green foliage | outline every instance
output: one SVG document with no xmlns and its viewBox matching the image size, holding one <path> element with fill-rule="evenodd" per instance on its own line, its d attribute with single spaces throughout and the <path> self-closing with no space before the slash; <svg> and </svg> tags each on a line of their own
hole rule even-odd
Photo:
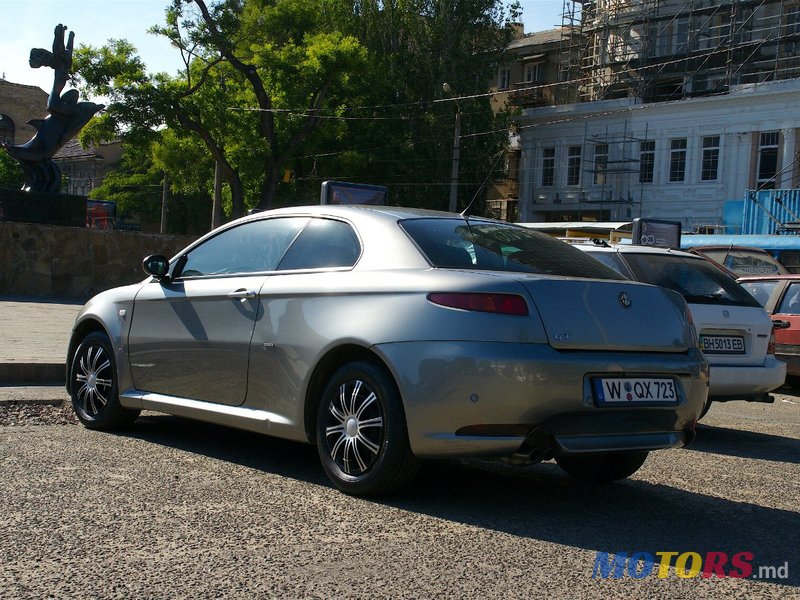
<svg viewBox="0 0 800 600">
<path fill-rule="evenodd" d="M 19 188 L 24 184 L 24 175 L 17 161 L 7 154 L 4 150 L 0 149 L 0 186 Z"/>
<path fill-rule="evenodd" d="M 209 5 L 204 0 L 172 0 L 166 11 L 164 24 L 150 31 L 168 38 L 184 59 L 185 69 L 175 76 L 147 73 L 133 46 L 123 40 L 111 40 L 102 48 L 82 47 L 75 51 L 75 66 L 85 94 L 107 96 L 107 109 L 84 130 L 83 139 L 89 141 L 119 138 L 140 158 L 129 166 L 114 193 L 142 211 L 155 210 L 149 203 L 121 189 L 138 180 L 142 187 L 155 185 L 162 170 L 169 173 L 175 193 L 209 197 L 216 162 L 222 167 L 231 216 L 241 215 L 247 207 L 316 202 L 323 179 L 339 179 L 390 186 L 392 203 L 440 208 L 447 207 L 456 111 L 462 112 L 460 184 L 460 206 L 477 196 L 505 142 L 506 116 L 494 117 L 485 91 L 511 37 L 508 25 L 518 7 L 505 10 L 500 0 L 467 0 L 223 0 Z M 448 96 L 441 86 L 447 81 L 453 91 Z M 287 169 L 292 174 L 290 183 L 282 180 Z"/>
<path fill-rule="evenodd" d="M 155 142 L 150 147 L 142 146 L 125 147 L 120 167 L 106 175 L 102 185 L 92 190 L 89 196 L 93 199 L 116 202 L 118 216 L 130 220 L 141 220 L 145 228 L 156 229 L 160 225 L 164 171 L 171 150 L 169 141 Z M 170 171 L 170 199 L 168 205 L 168 232 L 182 234 L 199 234 L 208 231 L 211 220 L 211 202 L 209 192 L 204 187 L 207 183 L 180 177 L 181 170 Z M 181 169 L 188 168 L 187 163 L 181 163 Z M 207 156 L 201 156 L 200 160 L 207 160 Z"/>
</svg>

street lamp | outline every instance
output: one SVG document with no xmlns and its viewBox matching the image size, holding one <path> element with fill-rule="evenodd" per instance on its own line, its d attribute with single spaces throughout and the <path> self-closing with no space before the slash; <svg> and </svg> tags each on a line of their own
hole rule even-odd
<svg viewBox="0 0 800 600">
<path fill-rule="evenodd" d="M 460 143 L 461 113 L 460 105 L 456 97 L 455 133 L 454 134 L 450 192 L 449 205 L 448 210 L 451 212 L 457 212 L 457 196 L 458 178 Z M 452 94 L 453 90 L 449 83 L 444 83 L 442 87 L 445 93 Z"/>
</svg>

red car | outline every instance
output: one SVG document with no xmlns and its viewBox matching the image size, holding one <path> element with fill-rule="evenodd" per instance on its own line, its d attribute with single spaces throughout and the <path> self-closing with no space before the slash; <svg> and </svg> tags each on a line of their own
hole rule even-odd
<svg viewBox="0 0 800 600">
<path fill-rule="evenodd" d="M 775 356 L 787 363 L 787 374 L 791 376 L 800 376 L 800 274 L 786 274 L 780 275 L 742 277 L 737 280 L 745 289 L 753 295 L 772 317 L 774 328 L 776 347 Z"/>
</svg>

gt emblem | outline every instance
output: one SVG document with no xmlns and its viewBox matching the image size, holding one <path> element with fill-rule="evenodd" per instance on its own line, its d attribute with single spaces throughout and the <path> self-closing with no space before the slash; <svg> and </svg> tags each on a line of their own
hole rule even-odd
<svg viewBox="0 0 800 600">
<path fill-rule="evenodd" d="M 618 299 L 621 305 L 625 308 L 630 308 L 632 304 L 631 296 L 626 292 L 619 292 Z"/>
<path fill-rule="evenodd" d="M 730 318 L 730 313 L 729 311 L 724 309 L 722 312 L 723 316 L 726 318 Z"/>
</svg>

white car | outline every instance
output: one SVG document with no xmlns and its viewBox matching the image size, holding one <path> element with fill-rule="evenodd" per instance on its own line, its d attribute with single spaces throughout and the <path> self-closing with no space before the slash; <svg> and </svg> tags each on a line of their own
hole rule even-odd
<svg viewBox="0 0 800 600">
<path fill-rule="evenodd" d="M 786 364 L 774 357 L 773 323 L 767 313 L 749 293 L 720 269 L 699 256 L 677 250 L 631 245 L 609 245 L 602 243 L 575 246 L 628 278 L 672 289 L 682 294 L 687 302 L 698 336 L 699 345 L 710 365 L 709 396 L 702 416 L 707 412 L 711 401 L 743 400 L 765 402 L 773 402 L 769 392 L 781 386 L 786 379 Z"/>
</svg>

